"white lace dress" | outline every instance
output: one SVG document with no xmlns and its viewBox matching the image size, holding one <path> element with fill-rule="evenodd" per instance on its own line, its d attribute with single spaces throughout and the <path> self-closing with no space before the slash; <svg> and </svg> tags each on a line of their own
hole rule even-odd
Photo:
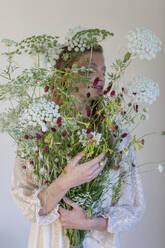
<svg viewBox="0 0 165 248">
<path fill-rule="evenodd" d="M 134 151 L 132 145 L 129 152 L 123 156 L 121 163 L 121 169 L 117 170 L 112 170 L 109 174 L 109 181 L 114 184 L 117 177 L 122 170 L 129 171 L 132 161 L 135 166 L 134 168 L 125 179 L 120 197 L 116 204 L 112 204 L 112 193 L 110 188 L 105 196 L 103 195 L 106 200 L 99 206 L 97 207 L 103 210 L 101 215 L 108 219 L 108 227 L 106 231 L 91 230 L 85 238 L 83 242 L 83 248 L 119 248 L 120 246 L 119 237 L 120 239 L 120 233 L 124 232 L 128 230 L 141 220 L 145 212 L 146 206 L 144 198 L 143 187 L 141 177 L 138 170 Z M 49 214 L 42 216 L 38 215 L 41 205 L 39 198 L 37 196 L 43 187 L 38 187 L 37 183 L 28 171 L 28 169 L 22 169 L 22 165 L 25 165 L 25 162 L 16 156 L 11 182 L 11 193 L 13 198 L 17 205 L 21 210 L 24 217 L 32 223 L 27 248 L 70 248 L 69 240 L 66 234 L 66 229 L 60 224 L 58 211 L 59 203 Z M 121 144 L 122 148 L 128 144 L 128 140 L 126 137 Z"/>
</svg>

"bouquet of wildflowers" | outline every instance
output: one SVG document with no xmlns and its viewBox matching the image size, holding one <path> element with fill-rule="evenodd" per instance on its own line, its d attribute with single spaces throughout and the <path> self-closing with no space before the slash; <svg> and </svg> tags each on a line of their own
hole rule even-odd
<svg viewBox="0 0 165 248">
<path fill-rule="evenodd" d="M 144 137 L 133 136 L 125 147 L 123 141 L 135 128 L 139 122 L 148 118 L 148 110 L 145 104 L 151 104 L 159 95 L 159 88 L 157 83 L 150 79 L 143 76 L 136 76 L 128 82 L 123 82 L 123 76 L 128 66 L 136 58 L 151 60 L 161 48 L 161 41 L 152 31 L 141 27 L 128 33 L 128 47 L 124 56 L 113 63 L 109 72 L 107 85 L 102 94 L 91 101 L 87 86 L 91 83 L 88 76 L 94 70 L 91 66 L 91 61 L 84 66 L 73 65 L 68 67 L 70 60 L 79 56 L 86 50 L 90 50 L 92 55 L 93 49 L 108 37 L 114 34 L 106 30 L 77 28 L 69 32 L 63 45 L 59 44 L 57 36 L 43 35 L 29 37 L 19 42 L 3 39 L 1 43 L 6 45 L 7 51 L 1 54 L 7 58 L 7 66 L 1 69 L 0 77 L 5 81 L 0 83 L 0 100 L 10 102 L 10 107 L 1 114 L 0 123 L 1 131 L 8 132 L 18 146 L 17 154 L 27 162 L 21 169 L 28 170 L 37 181 L 39 186 L 45 185 L 46 189 L 63 171 L 66 165 L 78 152 L 83 151 L 83 156 L 79 163 L 85 163 L 103 152 L 108 159 L 107 163 L 98 177 L 87 183 L 70 189 L 67 193 L 68 197 L 83 207 L 90 216 L 94 214 L 94 209 L 102 194 L 111 186 L 106 180 L 109 170 L 123 168 L 115 188 L 113 186 L 113 202 L 115 203 L 119 197 L 124 177 L 135 167 L 131 160 L 120 162 L 131 146 L 141 149 L 144 144 Z M 86 107 L 86 117 L 75 107 L 79 99 L 73 93 L 79 90 L 74 84 L 84 83 L 87 97 L 84 103 Z M 81 245 L 87 231 L 68 229 L 67 233 L 72 246 Z M 32 57 L 33 65 L 29 67 L 23 68 L 15 61 L 21 55 Z M 62 51 L 64 64 L 61 70 L 57 66 Z M 61 200 L 60 204 L 66 208 L 70 208 Z M 95 80 L 92 87 L 97 87 L 97 80 Z M 163 167 L 159 164 L 158 170 L 162 171 Z M 55 101 L 59 97 L 59 102 Z"/>
</svg>

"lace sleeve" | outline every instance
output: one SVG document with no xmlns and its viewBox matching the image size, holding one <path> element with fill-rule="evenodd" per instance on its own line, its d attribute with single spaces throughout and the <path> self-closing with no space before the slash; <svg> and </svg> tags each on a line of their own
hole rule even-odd
<svg viewBox="0 0 165 248">
<path fill-rule="evenodd" d="M 126 170 L 126 176 L 123 184 L 121 193 L 119 198 L 117 202 L 113 206 L 112 203 L 110 207 L 108 210 L 108 214 L 107 216 L 101 215 L 108 219 L 108 226 L 107 231 L 110 232 L 122 232 L 127 231 L 134 226 L 141 220 L 144 215 L 146 208 L 146 204 L 144 199 L 144 195 L 142 181 L 140 174 L 138 172 L 136 157 L 134 150 L 133 145 L 132 145 L 129 150 L 128 154 L 122 157 L 121 164 L 120 164 L 122 169 Z M 133 170 L 129 170 L 131 166 Z M 133 163 L 133 167 L 132 167 L 132 163 Z"/>
<path fill-rule="evenodd" d="M 59 204 L 46 215 L 39 216 L 39 212 L 42 207 L 41 204 L 40 200 L 38 196 L 42 189 L 46 187 L 45 185 L 38 187 L 38 185 L 32 177 L 32 176 L 28 174 L 27 170 L 22 168 L 22 166 L 25 166 L 25 161 L 19 157 L 17 156 L 16 156 L 13 169 L 12 174 L 10 189 L 11 194 L 17 205 L 21 210 L 26 219 L 27 219 L 31 222 L 35 222 L 39 224 L 46 225 L 51 223 L 55 221 L 59 216 L 58 210 L 59 206 Z"/>
</svg>

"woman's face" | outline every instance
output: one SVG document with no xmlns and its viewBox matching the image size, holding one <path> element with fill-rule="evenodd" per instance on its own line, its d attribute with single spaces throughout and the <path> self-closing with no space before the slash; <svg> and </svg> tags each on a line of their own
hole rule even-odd
<svg viewBox="0 0 165 248">
<path fill-rule="evenodd" d="M 90 99 L 94 98 L 95 96 L 99 96 L 103 95 L 103 93 L 105 82 L 105 75 L 106 67 L 104 63 L 104 57 L 102 53 L 100 52 L 93 52 L 92 55 L 91 62 L 89 66 L 89 68 L 91 68 L 95 70 L 94 72 L 88 74 L 88 78 L 89 78 L 91 82 L 86 90 L 83 82 L 80 82 L 76 84 L 76 88 L 77 86 L 79 88 L 79 92 L 74 92 L 73 95 L 77 96 L 83 99 L 86 99 L 87 97 Z M 91 54 L 91 52 L 90 51 L 86 51 L 75 63 L 79 66 L 84 66 L 87 68 L 88 66 Z M 94 82 L 94 86 L 93 84 Z"/>
</svg>

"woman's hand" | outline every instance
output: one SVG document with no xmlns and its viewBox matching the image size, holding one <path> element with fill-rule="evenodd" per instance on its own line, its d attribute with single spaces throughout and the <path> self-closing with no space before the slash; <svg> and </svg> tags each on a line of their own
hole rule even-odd
<svg viewBox="0 0 165 248">
<path fill-rule="evenodd" d="M 59 219 L 61 223 L 65 228 L 69 228 L 83 230 L 89 230 L 93 229 L 100 230 L 106 230 L 107 228 L 107 219 L 106 219 L 102 217 L 86 218 L 86 213 L 84 209 L 80 206 L 69 199 L 70 198 L 64 197 L 63 200 L 69 205 L 73 207 L 73 209 L 72 210 L 68 210 L 63 208 L 60 206 L 58 212 L 59 210 L 60 215 Z"/>
<path fill-rule="evenodd" d="M 60 178 L 63 185 L 63 187 L 68 189 L 69 188 L 77 186 L 87 182 L 89 182 L 98 176 L 98 175 L 103 169 L 108 159 L 109 158 L 105 158 L 104 163 L 101 165 L 98 163 L 103 159 L 104 155 L 102 152 L 100 155 L 93 159 L 89 161 L 82 164 L 78 164 L 78 162 L 83 156 L 83 152 L 80 152 L 68 163 L 64 170 L 64 173 L 61 173 L 59 177 Z"/>
</svg>

